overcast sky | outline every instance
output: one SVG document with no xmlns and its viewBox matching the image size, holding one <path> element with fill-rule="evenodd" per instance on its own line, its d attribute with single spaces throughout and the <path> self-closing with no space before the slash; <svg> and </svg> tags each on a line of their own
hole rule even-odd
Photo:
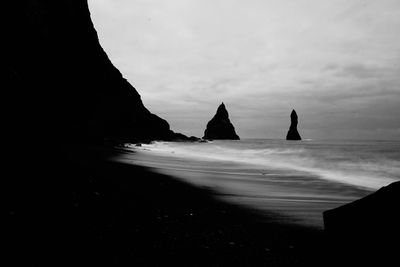
<svg viewBox="0 0 400 267">
<path fill-rule="evenodd" d="M 139 92 L 146 107 L 169 122 L 173 130 L 189 135 L 202 136 L 206 125 L 222 101 L 226 104 L 231 120 L 241 138 L 284 138 L 288 129 L 290 111 L 295 108 L 299 116 L 299 131 L 303 138 L 352 138 L 375 139 L 400 139 L 400 0 L 89 0 L 92 18 L 98 32 L 101 44 L 114 64 Z"/>
</svg>

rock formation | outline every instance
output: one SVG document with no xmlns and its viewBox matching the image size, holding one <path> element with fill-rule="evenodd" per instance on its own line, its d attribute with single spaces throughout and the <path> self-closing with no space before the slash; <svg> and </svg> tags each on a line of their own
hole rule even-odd
<svg viewBox="0 0 400 267">
<path fill-rule="evenodd" d="M 104 203 L 105 207 L 112 209 L 110 202 L 97 199 L 86 205 L 74 206 L 75 199 L 86 200 L 99 184 L 93 177 L 100 173 L 94 161 L 103 157 L 104 143 L 135 142 L 145 140 L 175 140 L 176 135 L 166 121 L 153 114 L 144 106 L 138 93 L 112 64 L 100 45 L 97 34 L 90 17 L 87 0 L 24 0 L 4 2 L 2 7 L 6 23 L 3 28 L 4 51 L 2 61 L 4 77 L 2 81 L 2 115 L 1 120 L 3 142 L 2 149 L 4 172 L 2 179 L 3 194 L 6 204 L 6 236 L 4 242 L 10 251 L 6 251 L 12 265 L 18 266 L 33 265 L 47 266 L 60 263 L 70 265 L 86 253 L 75 247 L 91 247 L 99 254 L 103 245 L 96 247 L 86 243 L 102 219 L 94 215 L 98 203 Z M 30 154 L 29 159 L 21 161 L 22 152 Z M 132 173 L 132 177 L 144 178 L 142 174 Z M 112 180 L 113 174 L 103 180 Z M 178 135 L 179 139 L 185 139 L 185 135 Z M 94 265 L 91 261 L 82 264 Z M 18 261 L 27 261 L 22 264 Z"/>
<path fill-rule="evenodd" d="M 357 232 L 367 231 L 364 234 L 368 233 L 369 237 L 375 231 L 381 233 L 391 227 L 397 228 L 400 224 L 400 216 L 394 211 L 400 211 L 400 182 L 394 182 L 365 197 L 335 209 L 329 210 L 324 212 L 325 231 L 338 233 L 343 232 L 355 234 Z"/>
<path fill-rule="evenodd" d="M 357 263 L 362 259 L 370 261 L 373 257 L 381 263 L 384 260 L 391 256 L 398 259 L 397 257 L 400 246 L 398 242 L 400 239 L 400 218 L 399 214 L 400 208 L 400 180 L 382 188 L 375 192 L 363 198 L 337 208 L 323 212 L 325 230 L 332 243 L 332 247 L 339 248 L 347 254 L 343 256 L 347 259 L 350 255 Z"/>
<path fill-rule="evenodd" d="M 223 102 L 218 108 L 216 113 L 214 117 L 208 122 L 204 135 L 203 139 L 213 140 L 213 139 L 236 140 L 240 139 L 236 133 L 234 127 L 229 119 L 229 115 Z"/>
<path fill-rule="evenodd" d="M 286 137 L 286 140 L 301 140 L 301 137 L 297 130 L 298 118 L 297 114 L 295 110 L 292 110 L 292 112 L 290 116 L 291 120 L 291 124 Z"/>
<path fill-rule="evenodd" d="M 95 142 L 106 139 L 111 139 L 123 141 L 152 140 L 156 139 L 171 140 L 175 139 L 175 133 L 171 131 L 168 122 L 153 114 L 144 106 L 138 93 L 134 88 L 113 65 L 100 45 L 97 33 L 91 20 L 87 0 L 70 1 L 66 0 L 49 1 L 27 0 L 25 1 L 12 1 L 11 11 L 13 15 L 10 23 L 11 27 L 7 33 L 6 73 L 10 77 L 13 88 L 6 90 L 10 95 L 7 99 L 15 111 L 13 115 L 18 116 L 19 125 L 23 125 L 24 134 L 35 133 L 40 137 L 68 140 L 74 140 L 80 142 Z M 34 131 L 25 131 L 30 128 Z M 179 139 L 184 138 L 180 134 Z"/>
</svg>

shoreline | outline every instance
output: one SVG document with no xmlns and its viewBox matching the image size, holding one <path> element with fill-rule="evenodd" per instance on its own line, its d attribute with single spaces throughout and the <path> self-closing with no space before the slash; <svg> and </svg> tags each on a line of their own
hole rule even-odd
<svg viewBox="0 0 400 267">
<path fill-rule="evenodd" d="M 77 264 L 91 266 L 163 266 L 167 265 L 182 266 L 337 266 L 350 260 L 355 263 L 362 261 L 363 252 L 350 245 L 346 246 L 346 239 L 335 242 L 321 229 L 278 220 L 279 215 L 273 211 L 263 212 L 220 200 L 212 190 L 195 186 L 174 176 L 157 173 L 152 168 L 108 161 L 108 159 L 120 154 L 122 150 L 99 146 L 95 147 L 75 146 L 62 150 L 41 152 L 41 157 L 27 163 L 27 167 L 34 167 L 38 169 L 18 167 L 24 179 L 13 180 L 8 193 L 11 203 L 9 207 L 9 221 L 6 240 L 11 266 L 29 265 L 48 266 L 69 266 Z M 35 174 L 41 174 L 40 179 L 32 179 L 33 169 Z"/>
<path fill-rule="evenodd" d="M 136 264 L 140 266 L 155 266 L 168 264 L 199 266 L 258 266 L 262 265 L 285 266 L 317 266 L 318 258 L 324 254 L 324 233 L 316 228 L 274 221 L 275 212 L 260 214 L 255 211 L 216 199 L 212 191 L 191 185 L 173 177 L 155 172 L 146 167 L 102 160 L 100 165 L 98 159 L 84 164 L 90 169 L 91 177 L 89 181 L 79 181 L 90 185 L 83 190 L 75 193 L 75 213 L 79 220 L 83 214 L 87 219 L 84 224 L 78 222 L 78 228 L 85 226 L 77 232 L 77 239 L 81 241 L 77 249 L 85 251 L 82 256 L 92 263 L 97 262 L 102 265 L 115 265 Z"/>
<path fill-rule="evenodd" d="M 164 151 L 156 151 L 146 148 L 140 148 L 122 149 L 119 157 L 114 157 L 113 161 L 149 167 L 154 171 L 161 174 L 168 175 L 174 178 L 197 187 L 209 189 L 214 197 L 222 201 L 242 206 L 261 214 L 273 211 L 275 214 L 274 219 L 278 222 L 284 222 L 323 229 L 323 220 L 322 213 L 326 210 L 338 207 L 367 195 L 369 191 L 357 188 L 352 186 L 324 180 L 305 173 L 299 174 L 280 170 L 264 169 L 235 162 L 223 161 L 215 161 L 204 159 L 185 158 L 177 153 L 168 153 Z"/>
<path fill-rule="evenodd" d="M 362 152 L 355 157 L 350 156 L 348 152 L 336 154 L 339 151 L 347 150 L 347 144 L 339 142 L 333 145 L 334 155 L 327 154 L 322 151 L 318 154 L 316 147 L 328 145 L 324 143 L 313 143 L 305 144 L 301 142 L 290 143 L 291 141 L 268 139 L 245 139 L 240 141 L 224 140 L 216 140 L 207 144 L 200 144 L 193 142 L 169 142 L 159 141 L 149 144 L 144 144 L 139 147 L 127 144 L 124 148 L 145 151 L 150 151 L 154 154 L 162 156 L 166 155 L 186 159 L 191 159 L 195 161 L 220 162 L 229 162 L 239 165 L 262 169 L 264 168 L 271 169 L 292 171 L 309 175 L 323 179 L 329 182 L 338 183 L 370 192 L 375 191 L 382 187 L 398 180 L 397 172 L 391 171 L 387 173 L 378 172 L 372 175 L 374 169 L 381 169 L 380 167 L 386 163 L 368 155 L 378 153 L 380 148 L 374 147 L 367 156 L 365 152 L 366 147 L 365 141 L 358 141 Z M 341 164 L 346 161 L 350 163 L 355 163 L 353 169 L 351 165 Z M 385 155 L 387 160 L 392 161 L 391 155 Z M 269 145 L 264 147 L 263 141 L 268 141 Z M 369 163 L 377 162 L 375 166 L 370 166 Z M 396 166 L 388 166 L 394 169 L 399 168 Z M 308 153 L 302 153 L 304 149 Z M 364 158 L 365 162 L 359 161 Z M 322 162 L 318 161 L 321 157 Z M 253 146 L 257 143 L 256 147 Z"/>
</svg>

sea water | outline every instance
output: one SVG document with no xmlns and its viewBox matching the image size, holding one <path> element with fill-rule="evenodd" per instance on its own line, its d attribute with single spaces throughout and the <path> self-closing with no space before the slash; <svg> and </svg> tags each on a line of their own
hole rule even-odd
<svg viewBox="0 0 400 267">
<path fill-rule="evenodd" d="M 255 139 L 251 140 L 231 141 L 212 141 L 207 143 L 156 142 L 149 145 L 144 145 L 145 148 L 155 151 L 167 153 L 172 153 L 176 156 L 201 160 L 208 160 L 216 162 L 234 162 L 264 169 L 278 169 L 290 172 L 308 173 L 316 178 L 329 180 L 369 189 L 377 189 L 400 179 L 400 141 L 317 141 L 311 140 L 299 141 L 291 141 Z"/>
<path fill-rule="evenodd" d="M 260 139 L 248 139 L 236 141 L 211 141 L 206 143 L 166 142 L 156 142 L 139 147 L 127 146 L 137 152 L 125 157 L 125 161 L 132 159 L 132 163 L 144 165 L 173 176 L 198 186 L 209 188 L 220 194 L 225 200 L 249 206 L 258 210 L 272 210 L 291 218 L 309 224 L 322 226 L 322 211 L 336 207 L 362 197 L 380 188 L 400 179 L 400 141 L 311 140 L 295 141 Z"/>
</svg>

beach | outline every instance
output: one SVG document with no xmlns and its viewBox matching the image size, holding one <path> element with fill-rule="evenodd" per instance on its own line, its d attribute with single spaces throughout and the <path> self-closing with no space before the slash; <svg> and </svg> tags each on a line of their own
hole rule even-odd
<svg viewBox="0 0 400 267">
<path fill-rule="evenodd" d="M 10 224 L 8 228 L 11 267 L 27 263 L 39 266 L 69 266 L 73 265 L 102 266 L 163 266 L 167 265 L 182 266 L 334 266 L 350 260 L 340 255 L 353 255 L 353 249 L 344 252 L 340 243 L 332 244 L 320 224 L 319 211 L 327 205 L 341 205 L 337 201 L 320 203 L 313 201 L 308 202 L 293 196 L 288 202 L 287 194 L 301 189 L 300 184 L 289 191 L 282 184 L 271 187 L 272 197 L 267 194 L 255 200 L 249 197 L 248 202 L 236 194 L 221 190 L 222 182 L 229 177 L 238 181 L 237 169 L 221 176 L 211 173 L 219 186 L 204 186 L 203 182 L 193 182 L 201 177 L 197 172 L 166 169 L 165 164 L 177 165 L 175 157 L 162 157 L 157 153 L 132 149 L 98 146 L 76 146 L 65 148 L 53 155 L 44 161 L 41 169 L 19 168 L 26 179 L 13 182 L 12 191 L 8 192 L 14 204 L 10 208 Z M 27 174 L 32 172 L 43 175 L 37 179 Z M 305 211 L 311 219 L 307 220 L 301 216 Z M 296 212 L 301 205 L 303 212 Z M 36 164 L 42 157 L 31 162 Z M 184 163 L 185 169 L 192 167 Z M 278 182 L 271 181 L 268 186 Z M 164 165 L 160 167 L 160 160 Z"/>
<path fill-rule="evenodd" d="M 82 166 L 88 171 L 88 175 L 78 179 L 80 191 L 74 192 L 74 206 L 78 221 L 77 239 L 82 247 L 78 246 L 76 251 L 84 251 L 79 255 L 91 262 L 95 260 L 102 264 L 115 265 L 136 264 L 140 266 L 157 266 L 167 264 L 197 266 L 319 266 L 328 266 L 336 261 L 325 262 L 325 258 L 333 257 L 340 262 L 340 247 L 332 247 L 323 230 L 322 212 L 342 205 L 369 194 L 372 190 L 305 176 L 279 175 L 274 171 L 255 174 L 254 169 L 244 168 L 238 163 L 205 162 L 153 150 L 144 144 L 108 149 L 96 149 L 88 151 L 97 157 L 84 156 Z M 86 219 L 82 225 L 81 216 Z M 81 243 L 83 236 L 87 243 Z"/>
<path fill-rule="evenodd" d="M 382 259 L 397 259 L 399 183 L 380 191 L 378 189 L 400 180 L 398 49 L 398 3 L 357 3 L 289 3 L 274 1 L 235 1 L 229 4 L 198 1 L 162 1 L 146 4 L 133 1 L 28 1 L 10 1 L 5 10 L 12 18 L 6 26 L 6 74 L 4 128 L 2 193 L 5 197 L 5 262 L 7 266 L 349 266 L 373 265 L 372 258 L 381 266 Z"/>
<path fill-rule="evenodd" d="M 91 264 L 113 265 L 157 266 L 169 264 L 181 266 L 316 266 L 325 252 L 324 234 L 320 228 L 295 223 L 289 220 L 282 220 L 280 215 L 272 210 L 261 212 L 221 199 L 215 191 L 193 185 L 177 177 L 160 173 L 152 168 L 130 163 L 118 162 L 110 159 L 133 153 L 124 149 L 100 151 L 96 149 L 97 160 L 83 158 L 79 167 L 81 172 L 83 167 L 87 173 L 75 180 L 79 189 L 73 192 L 75 227 L 72 238 L 77 246 L 72 248 L 72 254 L 80 261 L 85 260 Z M 105 155 L 102 160 L 99 154 Z"/>
<path fill-rule="evenodd" d="M 381 182 L 386 183 L 374 174 L 367 176 L 365 186 L 358 184 L 358 176 L 347 184 L 339 180 L 331 179 L 332 175 L 326 177 L 285 168 L 263 168 L 220 157 L 215 152 L 212 157 L 190 156 L 185 149 L 194 149 L 201 155 L 200 143 L 157 143 L 123 146 L 104 158 L 107 168 L 102 167 L 102 176 L 111 173 L 106 181 L 118 186 L 120 190 L 113 195 L 123 195 L 136 203 L 134 207 L 122 205 L 128 219 L 123 217 L 122 221 L 135 221 L 135 232 L 129 240 L 137 240 L 137 233 L 146 240 L 147 246 L 138 245 L 143 265 L 158 265 L 160 259 L 146 258 L 145 254 L 162 255 L 163 260 L 177 265 L 216 266 L 334 266 L 344 261 L 351 262 L 361 262 L 359 248 L 334 242 L 324 232 L 323 212 L 357 200 L 374 192 L 373 186 L 379 187 Z M 129 260 L 138 260 L 136 251 Z M 142 223 L 137 224 L 138 215 Z M 302 150 L 303 157 L 308 154 Z M 127 228 L 133 227 L 128 222 Z M 370 154 L 371 146 L 367 145 Z"/>
<path fill-rule="evenodd" d="M 260 213 L 274 211 L 277 215 L 273 218 L 279 222 L 286 222 L 323 229 L 322 213 L 326 210 L 332 209 L 361 198 L 398 179 L 397 172 L 399 168 L 396 149 L 397 143 L 347 142 L 306 142 L 294 143 L 276 140 L 248 140 L 246 141 L 217 141 L 206 143 L 191 143 L 157 142 L 140 146 L 126 145 L 126 153 L 113 158 L 114 161 L 145 166 L 156 172 L 168 175 L 198 187 L 208 189 L 214 193 L 215 197 L 223 201 L 244 206 Z"/>
<path fill-rule="evenodd" d="M 270 171 L 261 173 L 243 166 L 227 162 L 210 162 L 198 161 L 172 156 L 150 151 L 137 150 L 132 154 L 128 152 L 112 160 L 119 162 L 149 167 L 154 172 L 167 175 L 184 182 L 189 183 L 200 188 L 209 189 L 216 198 L 226 202 L 241 205 L 261 213 L 274 211 L 276 213 L 273 219 L 279 222 L 293 223 L 323 229 L 322 212 L 328 209 L 334 208 L 366 195 L 368 191 L 347 186 L 313 179 L 306 176 L 290 175 Z"/>
</svg>

